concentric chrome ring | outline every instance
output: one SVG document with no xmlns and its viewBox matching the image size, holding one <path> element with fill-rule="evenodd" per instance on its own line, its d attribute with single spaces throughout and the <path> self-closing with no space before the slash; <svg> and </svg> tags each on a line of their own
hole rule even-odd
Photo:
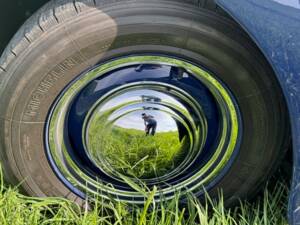
<svg viewBox="0 0 300 225">
<path fill-rule="evenodd" d="M 133 182 L 142 182 L 149 187 L 155 185 L 160 189 L 155 198 L 165 195 L 166 199 L 171 198 L 176 191 L 198 191 L 204 186 L 208 186 L 224 175 L 239 148 L 239 140 L 242 134 L 241 121 L 239 110 L 230 91 L 215 77 L 200 67 L 183 60 L 162 56 L 128 56 L 120 59 L 116 59 L 98 66 L 94 69 L 80 76 L 68 86 L 64 90 L 55 103 L 49 115 L 45 135 L 48 157 L 59 178 L 72 190 L 83 197 L 87 194 L 95 194 L 107 198 L 112 196 L 122 201 L 138 203 L 144 201 L 144 195 L 135 190 L 128 182 L 128 178 Z"/>
<path fill-rule="evenodd" d="M 90 158 L 98 167 L 108 171 L 111 176 L 127 171 L 124 175 L 130 175 L 146 182 L 153 181 L 165 182 L 174 176 L 184 172 L 201 151 L 205 143 L 207 126 L 205 116 L 197 102 L 193 102 L 193 98 L 179 89 L 173 86 L 159 83 L 142 81 L 142 82 L 129 84 L 116 89 L 99 99 L 87 117 L 87 127 L 83 127 L 86 132 L 84 139 L 86 152 L 88 152 Z M 155 133 L 147 135 L 142 115 L 143 113 L 154 116 L 152 120 L 155 121 Z M 193 113 L 190 112 L 186 109 L 190 109 Z M 120 153 L 123 154 L 120 158 Z"/>
</svg>

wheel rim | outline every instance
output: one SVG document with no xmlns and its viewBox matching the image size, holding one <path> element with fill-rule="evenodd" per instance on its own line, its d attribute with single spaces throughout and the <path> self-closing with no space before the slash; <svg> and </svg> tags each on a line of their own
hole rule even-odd
<svg viewBox="0 0 300 225">
<path fill-rule="evenodd" d="M 45 134 L 47 155 L 54 170 L 63 183 L 83 198 L 87 195 L 99 195 L 105 198 L 113 197 L 122 201 L 140 203 L 144 202 L 144 195 L 135 190 L 132 185 L 128 184 L 128 179 L 135 183 L 141 182 L 150 188 L 154 185 L 158 187 L 157 200 L 162 194 L 167 199 L 172 198 L 179 189 L 183 194 L 187 191 L 199 192 L 204 187 L 209 188 L 226 173 L 239 149 L 239 141 L 242 135 L 241 117 L 233 96 L 227 87 L 213 75 L 198 66 L 184 60 L 162 56 L 153 56 L 129 56 L 102 64 L 80 76 L 64 89 L 50 111 Z M 146 135 L 145 127 L 150 132 Z"/>
</svg>

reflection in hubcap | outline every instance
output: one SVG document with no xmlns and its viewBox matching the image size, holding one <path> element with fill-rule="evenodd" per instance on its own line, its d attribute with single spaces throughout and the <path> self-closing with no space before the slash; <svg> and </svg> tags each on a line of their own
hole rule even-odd
<svg viewBox="0 0 300 225">
<path fill-rule="evenodd" d="M 169 85 L 165 86 L 155 83 L 143 82 L 142 84 L 138 83 L 119 88 L 117 91 L 113 91 L 100 100 L 96 108 L 92 110 L 91 117 L 88 122 L 86 137 L 87 141 L 86 148 L 91 160 L 106 172 L 112 175 L 120 173 L 142 179 L 148 179 L 159 178 L 161 182 L 163 178 L 171 179 L 174 174 L 182 173 L 192 161 L 200 151 L 203 146 L 206 135 L 206 123 L 205 118 L 199 106 L 193 104 L 191 97 L 176 88 Z"/>
<path fill-rule="evenodd" d="M 239 141 L 242 134 L 241 129 L 241 121 L 238 108 L 229 90 L 212 75 L 197 66 L 182 60 L 159 56 L 130 56 L 105 63 L 82 75 L 66 87 L 54 105 L 48 119 L 45 138 L 48 158 L 54 170 L 63 183 L 74 192 L 84 198 L 86 194 L 95 194 L 106 198 L 113 197 L 120 200 L 141 204 L 144 200 L 144 195 L 138 192 L 128 182 L 128 178 L 135 182 L 142 182 L 149 187 L 156 185 L 160 191 L 155 195 L 155 199 L 159 199 L 162 194 L 168 199 L 172 198 L 177 190 L 183 193 L 190 191 L 200 192 L 203 186 L 208 188 L 216 183 L 228 170 L 239 148 Z"/>
</svg>

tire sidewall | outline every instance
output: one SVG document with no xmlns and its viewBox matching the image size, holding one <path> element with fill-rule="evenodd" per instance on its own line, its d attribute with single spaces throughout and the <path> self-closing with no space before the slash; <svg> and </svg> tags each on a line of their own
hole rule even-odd
<svg viewBox="0 0 300 225">
<path fill-rule="evenodd" d="M 127 55 L 155 54 L 166 55 L 180 58 L 199 65 L 209 70 L 229 88 L 235 97 L 242 115 L 243 136 L 239 153 L 231 168 L 218 184 L 210 192 L 216 194 L 216 189 L 222 189 L 229 197 L 246 195 L 250 192 L 249 187 L 257 185 L 258 180 L 262 180 L 279 152 L 282 135 L 277 131 L 280 126 L 284 126 L 281 112 L 283 107 L 281 96 L 276 93 L 277 85 L 269 69 L 258 51 L 243 34 L 236 36 L 235 27 L 208 13 L 190 8 L 183 10 L 176 6 L 160 10 L 163 4 L 150 8 L 144 3 L 127 10 L 122 6 L 100 10 L 94 9 L 73 19 L 58 25 L 45 33 L 22 54 L 16 60 L 8 72 L 9 79 L 5 84 L 1 105 L 8 106 L 0 109 L 0 114 L 3 119 L 4 129 L 4 143 L 5 157 L 8 161 L 18 181 L 25 180 L 23 187 L 29 194 L 40 196 L 67 196 L 71 198 L 75 198 L 56 176 L 49 164 L 45 153 L 44 130 L 48 114 L 57 97 L 69 83 L 85 72 L 102 62 Z M 269 108 L 278 113 L 268 113 Z"/>
</svg>

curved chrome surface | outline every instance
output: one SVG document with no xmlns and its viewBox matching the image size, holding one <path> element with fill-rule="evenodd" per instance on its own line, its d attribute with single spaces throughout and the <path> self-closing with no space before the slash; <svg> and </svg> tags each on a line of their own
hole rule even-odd
<svg viewBox="0 0 300 225">
<path fill-rule="evenodd" d="M 184 172 L 195 158 L 201 151 L 205 142 L 207 133 L 207 126 L 205 118 L 200 106 L 194 101 L 192 97 L 173 86 L 159 83 L 149 82 L 142 82 L 126 85 L 111 92 L 102 98 L 96 103 L 96 107 L 92 109 L 88 118 L 86 130 L 86 150 L 89 154 L 92 161 L 110 175 L 121 173 L 144 180 L 159 179 L 160 182 L 173 178 L 172 174 L 177 175 Z"/>
<path fill-rule="evenodd" d="M 105 183 L 100 176 L 92 176 L 74 160 L 70 151 L 76 151 L 76 149 L 70 149 L 65 128 L 70 106 L 78 94 L 92 81 L 112 71 L 129 66 L 136 66 L 137 72 L 144 65 L 151 65 L 175 67 L 194 76 L 208 88 L 218 105 L 220 116 L 220 127 L 219 136 L 213 150 L 212 154 L 204 165 L 168 186 L 168 181 L 182 173 L 192 164 L 199 163 L 195 160 L 201 152 L 206 140 L 207 130 L 206 117 L 203 113 L 199 104 L 193 97 L 177 87 L 161 82 L 142 81 L 125 84 L 112 90 L 97 100 L 85 118 L 83 136 L 85 150 L 92 163 L 108 176 L 125 183 L 130 179 L 135 183 L 142 181 L 149 182 L 155 185 L 164 184 L 156 195 L 157 199 L 162 194 L 171 199 L 176 191 L 181 190 L 182 192 L 200 189 L 219 175 L 233 154 L 237 143 L 239 132 L 238 111 L 227 89 L 216 79 L 210 74 L 199 67 L 184 61 L 167 57 L 155 56 L 132 56 L 108 62 L 85 74 L 72 83 L 64 92 L 54 107 L 49 119 L 46 137 L 48 146 L 49 155 L 59 173 L 74 187 L 88 194 L 96 194 L 106 198 L 113 195 L 118 199 L 137 203 L 143 201 L 143 194 L 136 191 L 133 184 L 128 189 L 114 187 L 109 183 Z M 144 117 L 152 116 L 156 122 L 155 131 L 151 130 L 147 133 L 147 122 Z M 180 139 L 179 133 L 184 134 Z"/>
</svg>

